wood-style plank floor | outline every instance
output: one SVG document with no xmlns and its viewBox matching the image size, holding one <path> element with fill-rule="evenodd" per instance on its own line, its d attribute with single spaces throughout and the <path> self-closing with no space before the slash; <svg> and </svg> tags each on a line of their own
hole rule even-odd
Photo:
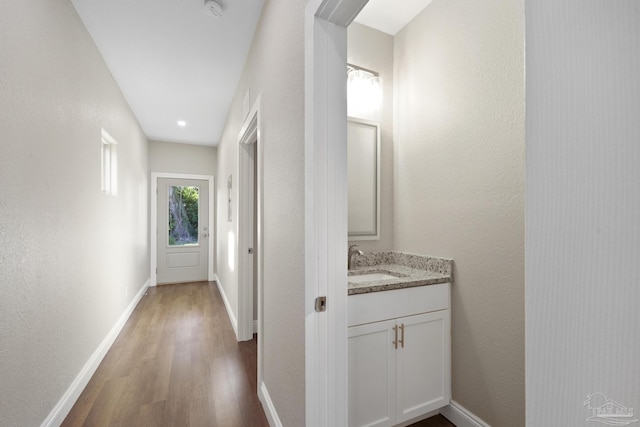
<svg viewBox="0 0 640 427">
<path fill-rule="evenodd" d="M 62 425 L 66 427 L 79 426 L 119 426 L 153 427 L 170 426 L 269 427 L 256 393 L 256 340 L 244 343 L 237 342 L 219 293 L 214 282 L 194 283 L 158 286 L 148 290 L 131 317 Z"/>
<path fill-rule="evenodd" d="M 256 393 L 256 365 L 257 355 L 256 340 L 244 343 L 237 343 L 222 301 L 214 282 L 198 282 L 194 283 L 159 286 L 148 290 L 87 386 L 63 423 L 63 427 L 95 426 L 178 427 L 204 426 L 211 427 L 269 427 Z M 439 415 L 415 424 L 409 427 L 456 427 L 443 417 Z"/>
</svg>

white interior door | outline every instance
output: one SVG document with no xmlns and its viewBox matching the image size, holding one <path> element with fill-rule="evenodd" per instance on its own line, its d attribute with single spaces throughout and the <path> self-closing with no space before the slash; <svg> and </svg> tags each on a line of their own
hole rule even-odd
<svg viewBox="0 0 640 427">
<path fill-rule="evenodd" d="M 208 280 L 209 240 L 210 236 L 209 219 L 209 194 L 208 181 L 204 180 L 168 178 L 158 178 L 157 201 L 157 284 L 199 281 L 204 281 Z"/>
</svg>

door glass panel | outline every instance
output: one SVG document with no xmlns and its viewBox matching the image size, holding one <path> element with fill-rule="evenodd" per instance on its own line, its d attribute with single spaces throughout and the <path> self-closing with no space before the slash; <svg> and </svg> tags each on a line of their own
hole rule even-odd
<svg viewBox="0 0 640 427">
<path fill-rule="evenodd" d="M 198 245 L 198 220 L 199 198 L 199 188 L 194 186 L 168 186 L 168 218 L 169 222 L 168 231 L 168 242 L 169 246 Z"/>
</svg>

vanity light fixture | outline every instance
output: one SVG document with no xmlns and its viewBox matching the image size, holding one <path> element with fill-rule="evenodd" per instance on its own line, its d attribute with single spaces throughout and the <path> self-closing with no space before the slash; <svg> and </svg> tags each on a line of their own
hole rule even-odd
<svg viewBox="0 0 640 427">
<path fill-rule="evenodd" d="M 348 96 L 349 110 L 357 112 L 369 111 L 379 107 L 382 101 L 382 79 L 378 73 L 353 65 L 347 64 L 348 86 Z"/>
</svg>

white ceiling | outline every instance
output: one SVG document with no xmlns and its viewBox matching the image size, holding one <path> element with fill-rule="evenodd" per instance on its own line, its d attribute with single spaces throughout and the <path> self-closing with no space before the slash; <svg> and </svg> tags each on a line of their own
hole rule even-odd
<svg viewBox="0 0 640 427">
<path fill-rule="evenodd" d="M 223 16 L 219 18 L 204 13 L 203 0 L 71 0 L 75 7 L 148 138 L 156 140 L 216 146 L 218 144 L 263 5 L 264 0 L 219 0 L 223 7 Z M 370 0 L 355 21 L 394 36 L 433 0 Z M 184 127 L 177 126 L 180 119 L 188 124 Z"/>
<path fill-rule="evenodd" d="M 207 145 L 218 144 L 255 30 L 265 0 L 220 0 L 224 8 L 223 16 L 218 18 L 205 14 L 202 0 L 71 0 L 90 33 L 148 138 L 156 140 Z M 182 119 L 188 124 L 181 128 L 176 123 Z"/>
<path fill-rule="evenodd" d="M 354 21 L 394 36 L 407 24 L 412 20 L 427 6 L 433 1 L 431 0 L 369 0 L 369 1 Z"/>
</svg>

